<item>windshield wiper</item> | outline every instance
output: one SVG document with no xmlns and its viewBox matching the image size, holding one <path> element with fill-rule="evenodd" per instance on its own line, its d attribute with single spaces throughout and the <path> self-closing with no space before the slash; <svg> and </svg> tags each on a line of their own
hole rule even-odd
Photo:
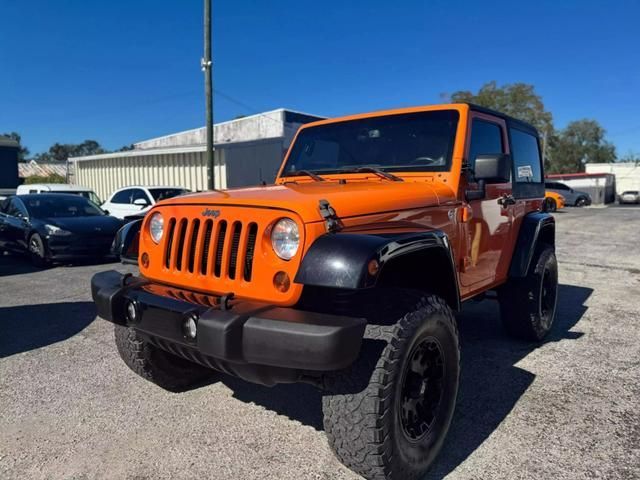
<svg viewBox="0 0 640 480">
<path fill-rule="evenodd" d="M 292 176 L 301 176 L 303 175 L 308 176 L 314 180 L 315 181 L 325 181 L 325 179 L 318 175 L 310 171 L 306 170 L 295 170 L 297 171 L 292 171 L 287 173 L 286 175 L 287 177 Z"/>
<path fill-rule="evenodd" d="M 348 169 L 344 169 L 337 172 L 338 173 L 372 173 L 376 174 L 385 179 L 396 182 L 400 181 L 400 182 L 404 181 L 403 179 L 390 173 L 374 167 L 357 167 L 359 168 Z"/>
</svg>

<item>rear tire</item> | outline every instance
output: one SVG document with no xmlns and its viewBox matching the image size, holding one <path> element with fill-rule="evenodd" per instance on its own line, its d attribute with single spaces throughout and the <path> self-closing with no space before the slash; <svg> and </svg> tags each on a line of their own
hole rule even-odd
<svg viewBox="0 0 640 480">
<path fill-rule="evenodd" d="M 422 477 L 432 463 L 442 446 L 454 412 L 458 388 L 460 355 L 456 322 L 451 310 L 441 298 L 434 295 L 408 295 L 403 296 L 394 295 L 395 303 L 404 306 L 394 322 L 388 318 L 379 325 L 370 321 L 360 356 L 351 368 L 327 378 L 328 391 L 323 398 L 324 427 L 329 443 L 339 460 L 348 467 L 368 479 L 416 479 Z"/>
<path fill-rule="evenodd" d="M 512 279 L 499 290 L 498 294 L 503 325 L 509 334 L 517 338 L 530 341 L 541 341 L 550 331 L 554 321 L 557 299 L 558 273 L 557 261 L 553 247 L 544 244 L 538 251 L 532 262 L 527 276 L 523 278 Z"/>
<path fill-rule="evenodd" d="M 214 375 L 214 371 L 205 367 L 169 353 L 155 346 L 140 336 L 135 329 L 115 324 L 115 340 L 118 352 L 126 365 L 133 371 L 144 379 L 148 380 L 169 391 L 180 391 L 199 383 L 203 382 Z"/>
</svg>

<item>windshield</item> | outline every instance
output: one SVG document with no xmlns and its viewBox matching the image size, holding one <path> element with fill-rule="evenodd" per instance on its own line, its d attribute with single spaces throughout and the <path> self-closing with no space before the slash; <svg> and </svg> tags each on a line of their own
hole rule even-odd
<svg viewBox="0 0 640 480">
<path fill-rule="evenodd" d="M 62 195 L 58 196 L 46 195 L 38 195 L 22 200 L 32 218 L 50 218 L 100 216 L 106 214 L 99 207 L 82 196 L 78 195 Z"/>
<path fill-rule="evenodd" d="M 175 188 L 150 188 L 149 191 L 153 197 L 156 202 L 166 199 L 178 196 L 189 192 L 185 189 Z"/>
<path fill-rule="evenodd" d="M 283 170 L 283 177 L 302 170 L 320 173 L 337 173 L 362 167 L 372 167 L 388 171 L 447 171 L 450 166 L 459 115 L 455 110 L 432 111 L 374 117 L 329 124 L 303 129 L 298 136 Z"/>
</svg>

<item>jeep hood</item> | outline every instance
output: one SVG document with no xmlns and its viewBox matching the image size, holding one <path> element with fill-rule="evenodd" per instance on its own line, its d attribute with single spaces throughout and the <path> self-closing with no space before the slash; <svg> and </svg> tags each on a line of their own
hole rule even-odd
<svg viewBox="0 0 640 480">
<path fill-rule="evenodd" d="M 343 218 L 382 212 L 431 206 L 455 199 L 453 191 L 447 186 L 438 182 L 423 182 L 354 181 L 343 184 L 327 181 L 325 182 L 309 182 L 241 188 L 184 195 L 161 202 L 157 205 L 193 205 L 222 206 L 227 205 L 283 209 L 296 212 L 305 223 L 323 220 L 319 211 L 319 200 L 328 200 L 338 215 Z"/>
</svg>

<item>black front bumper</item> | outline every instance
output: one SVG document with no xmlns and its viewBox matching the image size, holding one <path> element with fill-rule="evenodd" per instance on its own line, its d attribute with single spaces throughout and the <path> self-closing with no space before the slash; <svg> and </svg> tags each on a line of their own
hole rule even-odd
<svg viewBox="0 0 640 480">
<path fill-rule="evenodd" d="M 81 236 L 74 236 L 70 238 L 63 237 L 47 236 L 46 241 L 49 257 L 54 260 L 64 260 L 78 258 L 92 258 L 108 256 L 112 256 L 111 249 L 113 238 L 111 237 L 98 236 L 94 238 Z"/>
<path fill-rule="evenodd" d="M 228 365 L 250 365 L 274 367 L 288 370 L 321 372 L 341 369 L 351 364 L 359 354 L 366 323 L 364 319 L 311 312 L 246 301 L 231 302 L 229 309 L 224 309 L 219 302 L 203 302 L 203 295 L 171 288 L 167 296 L 167 288 L 138 277 L 126 276 L 112 270 L 95 274 L 91 280 L 92 294 L 99 316 L 116 324 L 129 326 L 148 336 L 156 345 L 190 359 L 233 373 L 239 370 Z M 184 321 L 194 313 L 197 317 L 197 335 L 194 341 L 187 339 L 183 332 Z M 138 320 L 131 321 L 125 313 L 128 302 L 135 302 Z"/>
</svg>

